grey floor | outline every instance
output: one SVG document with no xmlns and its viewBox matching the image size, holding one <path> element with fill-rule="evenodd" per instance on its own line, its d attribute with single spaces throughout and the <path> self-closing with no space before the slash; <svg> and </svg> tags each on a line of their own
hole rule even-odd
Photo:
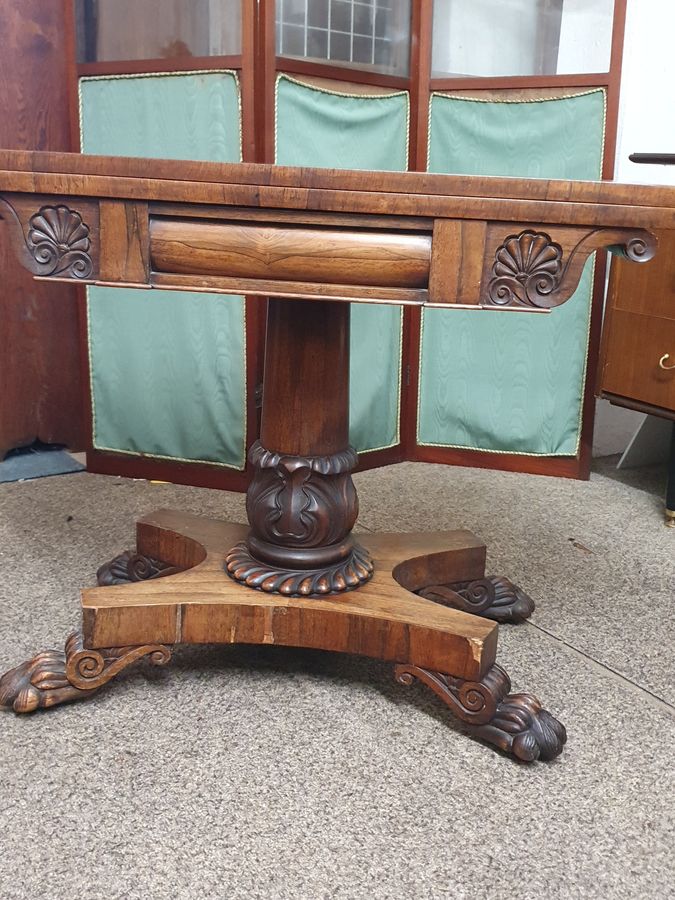
<svg viewBox="0 0 675 900">
<path fill-rule="evenodd" d="M 660 472 L 617 474 L 604 462 L 588 483 L 474 470 L 408 464 L 358 475 L 363 529 L 409 530 L 469 527 L 489 543 L 491 571 L 508 575 L 538 599 L 531 624 L 501 628 L 499 660 L 511 673 L 515 689 L 533 690 L 568 727 L 569 741 L 563 756 L 551 764 L 521 765 L 460 733 L 432 694 L 394 684 L 389 667 L 374 661 L 275 648 L 184 648 L 167 669 L 136 667 L 90 701 L 27 717 L 0 714 L 0 898 L 40 900 L 195 898 L 416 898 L 665 898 L 675 896 L 673 602 L 675 590 L 675 530 L 662 527 Z M 78 587 L 92 583 L 96 566 L 132 541 L 134 518 L 162 505 L 244 520 L 241 495 L 79 474 L 0 486 L 0 666 L 5 669 L 41 648 L 56 646 L 78 621 Z"/>
</svg>

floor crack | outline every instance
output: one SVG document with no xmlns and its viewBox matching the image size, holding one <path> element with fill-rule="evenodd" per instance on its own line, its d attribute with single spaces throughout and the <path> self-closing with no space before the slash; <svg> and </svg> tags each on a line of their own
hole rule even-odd
<svg viewBox="0 0 675 900">
<path fill-rule="evenodd" d="M 526 624 L 555 641 L 563 645 L 588 661 L 592 663 L 595 667 L 600 668 L 625 684 L 634 690 L 646 695 L 655 705 L 666 711 L 671 715 L 675 715 L 675 706 L 648 689 L 638 684 L 620 672 L 605 663 L 600 661 L 594 657 L 565 640 L 549 631 L 545 628 L 530 621 L 529 620 Z"/>
</svg>

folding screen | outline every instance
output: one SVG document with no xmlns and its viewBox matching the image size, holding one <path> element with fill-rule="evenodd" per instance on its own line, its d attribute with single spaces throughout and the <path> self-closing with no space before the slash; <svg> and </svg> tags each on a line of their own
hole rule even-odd
<svg viewBox="0 0 675 900">
<path fill-rule="evenodd" d="M 409 121 L 409 96 L 405 91 L 375 93 L 372 87 L 365 93 L 342 92 L 279 75 L 276 88 L 276 162 L 280 164 L 394 171 L 406 169 Z M 352 340 L 351 348 L 350 441 L 360 453 L 394 446 L 400 442 L 400 390 L 402 343 L 402 308 L 359 304 L 352 306 L 351 318 Z"/>
<path fill-rule="evenodd" d="M 590 259 L 574 297 L 552 316 L 433 310 L 424 310 L 420 356 L 417 440 L 419 445 L 461 448 L 532 455 L 575 456 L 579 448 L 589 334 L 593 263 Z M 605 123 L 605 91 L 601 89 L 550 97 L 532 96 L 515 100 L 501 94 L 488 100 L 432 93 L 430 110 L 428 170 L 433 172 L 575 179 L 597 179 L 601 176 Z"/>
<path fill-rule="evenodd" d="M 187 462 L 205 462 L 243 470 L 245 463 L 246 409 L 246 328 L 244 299 L 222 295 L 97 288 L 88 290 L 88 322 L 93 431 L 93 444 L 96 449 Z M 84 153 L 236 162 L 241 160 L 240 96 L 237 75 L 227 70 L 145 75 L 106 76 L 80 79 L 81 146 Z"/>
</svg>

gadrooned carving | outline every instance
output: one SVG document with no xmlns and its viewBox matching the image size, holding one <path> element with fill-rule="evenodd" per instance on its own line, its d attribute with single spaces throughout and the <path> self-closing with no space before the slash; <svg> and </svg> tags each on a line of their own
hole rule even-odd
<svg viewBox="0 0 675 900">
<path fill-rule="evenodd" d="M 340 593 L 358 588 L 372 577 L 374 569 L 368 550 L 355 543 L 346 557 L 334 564 L 315 569 L 287 569 L 263 563 L 253 557 L 246 542 L 240 542 L 226 555 L 225 569 L 232 578 L 245 584 L 249 587 L 261 591 L 289 596 L 307 597 Z"/>
<path fill-rule="evenodd" d="M 232 548 L 226 558 L 225 569 L 231 577 L 257 590 L 291 596 L 327 595 L 355 589 L 373 576 L 373 563 L 367 551 L 354 543 L 350 535 L 358 514 L 358 500 L 350 473 L 357 461 L 356 452 L 350 447 L 329 456 L 295 456 L 268 450 L 257 441 L 250 450 L 249 458 L 256 471 L 247 494 L 247 511 L 251 529 L 248 539 Z"/>
</svg>

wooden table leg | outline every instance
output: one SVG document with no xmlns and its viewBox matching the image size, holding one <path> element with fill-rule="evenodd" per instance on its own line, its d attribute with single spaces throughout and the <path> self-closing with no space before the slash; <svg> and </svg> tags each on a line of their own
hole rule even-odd
<svg viewBox="0 0 675 900">
<path fill-rule="evenodd" d="M 275 300 L 270 302 L 261 439 L 250 451 L 255 475 L 246 499 L 250 528 L 163 510 L 137 523 L 137 546 L 98 570 L 99 587 L 82 591 L 83 634 L 70 636 L 63 652 L 47 650 L 0 678 L 0 705 L 22 713 L 90 696 L 127 666 L 143 657 L 158 665 L 168 661 L 173 644 L 245 643 L 314 648 L 368 656 L 396 663 L 395 676 L 404 685 L 417 679 L 433 690 L 474 734 L 522 760 L 551 759 L 560 753 L 566 739 L 565 730 L 531 694 L 511 694 L 508 674 L 496 664 L 497 627 L 494 622 L 451 607 L 475 604 L 476 585 L 485 584 L 485 545 L 469 532 L 367 535 L 368 551 L 350 534 L 359 510 L 350 472 L 357 458 L 348 444 L 348 304 Z"/>
<path fill-rule="evenodd" d="M 225 562 L 231 577 L 261 591 L 291 595 L 333 594 L 354 589 L 370 579 L 373 569 L 369 554 L 352 540 L 351 533 L 359 509 L 351 472 L 357 463 L 356 453 L 348 444 L 349 364 L 349 304 L 335 302 L 269 300 L 261 436 L 248 455 L 256 473 L 247 494 L 247 511 L 251 529 L 247 539 L 232 548 Z"/>
</svg>

